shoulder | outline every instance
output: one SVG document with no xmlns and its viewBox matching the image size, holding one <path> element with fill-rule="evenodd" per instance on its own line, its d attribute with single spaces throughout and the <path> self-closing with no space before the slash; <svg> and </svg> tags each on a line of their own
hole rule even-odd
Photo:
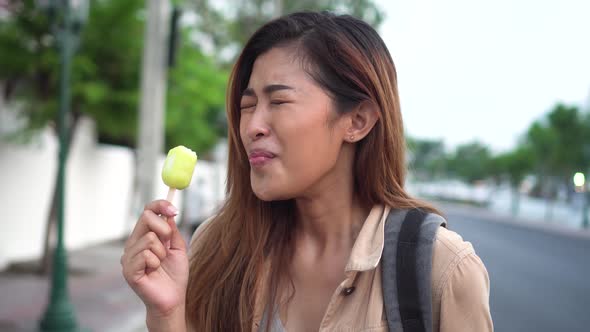
<svg viewBox="0 0 590 332">
<path fill-rule="evenodd" d="M 471 243 L 465 240 L 457 233 L 440 226 L 437 232 L 433 247 L 432 268 L 432 294 L 434 314 L 440 317 L 441 327 L 453 321 L 442 317 L 451 318 L 465 322 L 467 315 L 473 324 L 483 324 L 481 331 L 487 331 L 492 322 L 489 313 L 489 291 L 490 287 L 488 273 L 482 261 L 477 255 Z"/>
<path fill-rule="evenodd" d="M 459 265 L 475 272 L 481 270 L 485 271 L 483 264 L 477 256 L 471 243 L 464 240 L 459 234 L 444 227 L 438 227 L 438 225 L 445 225 L 446 221 L 443 217 L 437 214 L 428 214 L 425 220 L 423 227 L 429 227 L 428 231 L 431 233 L 430 238 L 434 237 L 432 248 L 432 269 L 431 274 L 432 292 L 433 298 L 440 298 L 443 289 L 454 273 L 457 273 Z"/>
<path fill-rule="evenodd" d="M 432 269 L 432 277 L 433 295 L 441 295 L 444 288 L 455 275 L 461 272 L 465 282 L 466 281 L 485 274 L 487 279 L 487 272 L 483 263 L 476 253 L 471 243 L 465 240 L 457 233 L 440 226 L 437 231 L 433 246 Z"/>
<path fill-rule="evenodd" d="M 433 260 L 437 259 L 437 263 L 446 265 L 464 257 L 475 252 L 471 243 L 463 240 L 463 238 L 459 234 L 444 227 L 439 227 L 437 230 L 433 247 Z M 437 216 L 439 218 L 443 217 Z"/>
</svg>

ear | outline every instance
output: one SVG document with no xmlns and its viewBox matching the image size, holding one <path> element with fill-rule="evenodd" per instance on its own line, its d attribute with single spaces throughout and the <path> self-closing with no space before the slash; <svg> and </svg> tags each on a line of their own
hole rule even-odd
<svg viewBox="0 0 590 332">
<path fill-rule="evenodd" d="M 347 125 L 344 141 L 351 143 L 357 142 L 361 140 L 366 136 L 367 136 L 379 119 L 380 115 L 378 108 L 372 101 L 363 101 L 355 109 L 348 114 Z"/>
</svg>

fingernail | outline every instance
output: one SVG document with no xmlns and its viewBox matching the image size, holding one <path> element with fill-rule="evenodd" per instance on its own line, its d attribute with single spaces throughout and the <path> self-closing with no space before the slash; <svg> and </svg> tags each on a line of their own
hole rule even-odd
<svg viewBox="0 0 590 332">
<path fill-rule="evenodd" d="M 171 205 L 170 204 L 167 208 L 167 212 L 172 215 L 177 215 L 178 213 L 178 209 Z"/>
</svg>

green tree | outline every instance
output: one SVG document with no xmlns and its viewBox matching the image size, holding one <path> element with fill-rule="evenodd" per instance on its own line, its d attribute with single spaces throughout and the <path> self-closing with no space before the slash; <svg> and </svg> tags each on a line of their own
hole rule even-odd
<svg viewBox="0 0 590 332">
<path fill-rule="evenodd" d="M 241 1 L 233 0 L 223 8 L 214 5 L 214 0 L 194 0 L 190 2 L 195 5 L 195 11 L 199 17 L 195 26 L 195 31 L 208 39 L 214 48 L 214 54 L 224 53 L 227 63 L 231 63 L 238 49 L 242 47 L 251 35 L 262 25 L 278 15 L 282 15 L 298 11 L 307 10 L 317 11 L 325 10 L 349 14 L 362 19 L 377 28 L 384 19 L 384 14 L 373 0 L 249 0 Z"/>
<path fill-rule="evenodd" d="M 143 21 L 138 14 L 144 3 L 138 0 L 127 1 L 97 1 L 92 4 L 87 24 L 82 31 L 77 51 L 72 64 L 72 114 L 74 128 L 77 117 L 83 114 L 90 115 L 96 121 L 100 139 L 105 141 L 132 145 L 135 137 L 135 128 L 139 74 L 140 53 L 142 47 Z M 59 65 L 58 61 L 56 36 L 51 30 L 48 14 L 40 9 L 33 0 L 21 1 L 12 1 L 9 7 L 9 14 L 2 23 L 0 30 L 0 50 L 2 54 L 0 66 L 0 79 L 4 81 L 7 88 L 6 95 L 9 102 L 19 102 L 23 106 L 21 111 L 28 120 L 28 129 L 38 129 L 54 119 L 57 107 Z"/>
<path fill-rule="evenodd" d="M 588 163 L 588 156 L 587 152 L 590 141 L 588 135 L 589 127 L 584 119 L 584 115 L 578 107 L 561 104 L 557 104 L 552 109 L 542 120 L 535 121 L 527 131 L 526 140 L 532 151 L 535 167 L 540 181 L 538 188 L 544 197 L 548 200 L 546 218 L 551 220 L 552 208 L 556 195 L 559 186 L 567 188 L 571 187 L 571 177 L 575 171 L 583 170 Z"/>
<path fill-rule="evenodd" d="M 458 177 L 470 183 L 479 180 L 483 180 L 489 176 L 489 167 L 491 158 L 491 154 L 488 147 L 478 142 L 471 142 L 458 146 L 453 154 L 449 159 L 449 166 L 450 174 Z"/>
<path fill-rule="evenodd" d="M 582 146 L 583 154 L 583 167 L 579 170 L 587 172 L 589 179 L 590 177 L 590 105 L 588 105 L 589 109 L 584 112 L 582 116 L 582 120 L 583 136 L 582 138 L 583 142 L 583 148 Z"/>
<path fill-rule="evenodd" d="M 190 30 L 185 28 L 183 35 L 185 42 L 180 50 L 176 66 L 170 71 L 167 97 L 166 126 L 166 145 L 167 149 L 180 144 L 189 146 L 197 151 L 206 151 L 215 144 L 218 138 L 226 134 L 225 119 L 225 112 L 224 114 L 226 85 L 229 74 L 226 70 L 222 70 L 210 57 L 204 55 L 197 44 L 188 41 Z"/>
<path fill-rule="evenodd" d="M 88 24 L 83 31 L 79 53 L 75 60 L 73 81 L 74 101 L 77 111 L 90 115 L 96 122 L 100 141 L 130 146 L 134 146 L 137 133 L 137 116 L 139 97 L 139 87 L 141 56 L 143 45 L 144 20 L 139 14 L 143 10 L 144 2 L 139 0 L 111 1 L 96 1 L 92 3 Z"/>
<path fill-rule="evenodd" d="M 236 1 L 238 3 L 236 19 L 229 25 L 229 29 L 230 36 L 241 44 L 244 44 L 252 33 L 260 26 L 271 19 L 276 14 L 280 13 L 281 15 L 303 10 L 328 10 L 351 14 L 362 19 L 375 26 L 379 26 L 384 16 L 372 0 L 341 0 L 337 1 L 331 0 L 285 0 L 281 1 L 273 0 L 252 0 L 250 1 Z M 279 2 L 281 7 L 278 13 L 269 9 L 272 7 Z"/>
<path fill-rule="evenodd" d="M 552 128 L 543 121 L 535 121 L 528 130 L 526 136 L 526 142 L 531 147 L 534 163 L 534 167 L 536 171 L 538 180 L 534 194 L 538 193 L 547 200 L 545 219 L 551 219 L 552 203 L 555 197 L 554 182 L 554 176 L 556 173 L 556 162 L 555 151 L 558 147 L 556 139 L 556 134 L 553 128 Z"/>
<path fill-rule="evenodd" d="M 557 147 L 553 153 L 555 170 L 558 176 L 569 184 L 570 176 L 576 171 L 582 169 L 585 165 L 585 147 L 588 143 L 587 139 L 588 129 L 585 123 L 583 116 L 578 107 L 559 104 L 558 103 L 548 115 L 548 125 L 552 128 L 555 133 L 555 146 Z"/>
<path fill-rule="evenodd" d="M 516 216 L 518 214 L 520 205 L 520 195 L 519 188 L 525 176 L 533 170 L 533 157 L 531 149 L 527 146 L 521 145 L 512 151 L 501 154 L 492 158 L 492 164 L 494 164 L 496 173 L 505 176 L 509 183 L 512 191 L 512 202 L 511 206 L 512 214 Z"/>
<path fill-rule="evenodd" d="M 27 121 L 29 129 L 35 129 L 43 126 L 54 116 L 57 105 L 55 88 L 58 80 L 56 76 L 59 59 L 53 48 L 54 40 L 49 33 L 49 21 L 47 16 L 36 7 L 33 0 L 26 1 L 10 1 L 3 9 L 9 14 L 0 18 L 0 79 L 4 84 L 3 94 L 7 101 L 27 101 L 18 103 L 21 114 Z"/>
<path fill-rule="evenodd" d="M 92 2 L 87 24 L 81 32 L 78 49 L 73 60 L 71 84 L 72 96 L 70 132 L 74 131 L 78 118 L 83 114 L 95 119 L 100 142 L 134 147 L 136 141 L 141 60 L 144 34 L 144 0 L 103 0 Z M 8 103 L 20 106 L 18 111 L 27 121 L 27 128 L 18 137 L 30 137 L 32 132 L 51 123 L 55 117 L 58 103 L 59 62 L 56 37 L 52 32 L 48 15 L 37 6 L 35 0 L 15 1 L 9 2 L 4 8 L 7 15 L 0 17 L 0 79 L 3 83 L 5 96 Z M 173 144 L 184 144 L 204 152 L 212 146 L 221 133 L 214 120 L 222 118 L 227 71 L 218 67 L 210 57 L 203 55 L 197 44 L 190 42 L 185 30 L 183 40 L 186 46 L 180 48 L 177 61 L 177 67 L 171 70 L 166 113 L 166 142 L 168 147 Z M 54 192 L 52 210 L 48 218 L 48 231 L 55 219 L 55 196 Z M 49 253 L 49 244 L 46 237 L 45 253 Z"/>
<path fill-rule="evenodd" d="M 526 143 L 531 147 L 533 155 L 535 167 L 542 177 L 546 174 L 554 172 L 556 160 L 555 159 L 554 153 L 557 148 L 556 141 L 556 134 L 552 128 L 542 121 L 535 121 L 529 128 L 526 134 Z"/>
<path fill-rule="evenodd" d="M 87 24 L 82 31 L 78 50 L 74 59 L 72 73 L 72 127 L 81 114 L 88 115 L 96 121 L 100 142 L 134 147 L 136 138 L 141 57 L 143 48 L 144 22 L 143 14 L 145 2 L 140 0 L 128 0 L 124 1 L 106 0 L 92 2 Z M 47 14 L 40 10 L 33 0 L 26 0 L 19 6 L 15 0 L 0 28 L 0 77 L 5 83 L 7 100 L 23 104 L 22 113 L 28 120 L 28 129 L 36 129 L 44 126 L 55 117 L 57 105 L 58 62 L 55 39 L 51 32 Z M 211 147 L 222 133 L 215 125 L 211 126 L 211 120 L 222 118 L 227 70 L 222 69 L 209 57 L 203 55 L 198 45 L 189 40 L 187 31 L 183 31 L 183 44 L 178 52 L 177 67 L 171 70 L 169 76 L 170 82 L 167 95 L 166 126 L 166 145 L 185 144 L 204 152 Z"/>
<path fill-rule="evenodd" d="M 445 150 L 444 142 L 440 140 L 419 139 L 413 138 L 407 138 L 407 142 L 409 155 L 409 167 L 413 170 L 416 177 L 420 179 L 426 180 L 442 176 L 444 176 L 447 171 L 446 166 L 447 157 Z"/>
</svg>

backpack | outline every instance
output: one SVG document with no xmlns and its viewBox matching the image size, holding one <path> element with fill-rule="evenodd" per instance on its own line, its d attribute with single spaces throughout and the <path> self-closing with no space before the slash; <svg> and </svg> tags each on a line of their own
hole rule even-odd
<svg viewBox="0 0 590 332">
<path fill-rule="evenodd" d="M 439 226 L 446 227 L 446 222 L 441 216 L 428 213 L 419 209 L 403 210 L 392 210 L 387 217 L 385 225 L 385 238 L 381 264 L 382 264 L 382 284 L 385 312 L 390 332 L 396 331 L 413 332 L 432 332 L 432 309 L 431 286 L 432 254 L 433 244 Z"/>
</svg>

